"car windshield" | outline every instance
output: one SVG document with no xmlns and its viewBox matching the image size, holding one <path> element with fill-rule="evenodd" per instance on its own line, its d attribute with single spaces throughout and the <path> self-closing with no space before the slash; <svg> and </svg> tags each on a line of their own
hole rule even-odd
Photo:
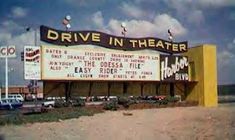
<svg viewBox="0 0 235 140">
<path fill-rule="evenodd" d="M 15 99 L 9 99 L 7 100 L 11 103 L 17 103 L 19 101 Z"/>
<path fill-rule="evenodd" d="M 11 99 L 7 100 L 11 103 L 14 101 Z"/>
<path fill-rule="evenodd" d="M 7 103 L 7 100 L 2 100 L 2 103 Z"/>
</svg>

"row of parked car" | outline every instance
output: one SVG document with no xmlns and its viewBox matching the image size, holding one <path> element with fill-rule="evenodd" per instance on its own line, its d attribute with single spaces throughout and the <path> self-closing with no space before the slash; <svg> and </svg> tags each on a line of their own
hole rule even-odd
<svg viewBox="0 0 235 140">
<path fill-rule="evenodd" d="M 1 99 L 0 102 L 0 109 L 7 109 L 7 110 L 19 108 L 23 106 L 23 102 L 17 99 Z"/>
<path fill-rule="evenodd" d="M 5 109 L 9 110 L 10 109 L 14 109 L 19 108 L 23 106 L 23 102 L 26 100 L 27 101 L 31 101 L 36 99 L 36 96 L 31 94 L 26 95 L 25 98 L 20 94 L 10 94 L 9 93 L 8 98 L 4 98 L 6 97 L 2 95 L 0 101 L 0 109 Z"/>
<path fill-rule="evenodd" d="M 35 96 L 37 95 L 31 94 L 26 94 L 24 98 L 21 94 L 16 94 L 18 93 L 14 94 L 10 94 L 8 95 L 8 99 L 17 99 L 22 102 L 25 101 L 32 101 L 37 99 L 41 100 L 39 99 L 43 99 L 44 98 L 40 96 L 40 97 Z M 2 97 L 2 99 L 5 98 L 5 94 L 4 96 L 2 95 L 1 99 Z"/>
<path fill-rule="evenodd" d="M 7 110 L 12 109 L 19 108 L 23 106 L 23 103 L 24 99 L 22 95 L 20 94 L 9 94 L 7 99 L 3 96 L 1 96 L 0 105 L 0 109 L 9 109 Z"/>
<path fill-rule="evenodd" d="M 0 108 L 1 110 L 5 110 L 6 108 L 6 110 L 19 108 L 23 106 L 23 102 L 26 101 L 32 101 L 37 99 L 41 99 L 43 98 L 38 98 L 34 95 L 30 94 L 26 95 L 25 98 L 20 94 L 9 94 L 7 99 L 6 97 L 5 99 L 5 96 L 2 96 L 0 100 Z M 65 97 L 49 97 L 45 98 L 45 100 L 38 102 L 42 105 L 40 106 L 49 107 L 54 107 L 55 103 L 55 100 L 59 100 L 60 99 L 65 101 Z"/>
<path fill-rule="evenodd" d="M 23 106 L 23 104 L 24 98 L 19 94 L 12 94 L 8 96 L 8 99 L 4 99 L 0 100 L 0 109 L 13 109 L 18 108 Z M 90 102 L 105 101 L 116 100 L 119 98 L 116 96 L 92 96 L 90 97 L 79 97 L 78 99 L 85 102 Z M 48 107 L 54 107 L 56 102 L 54 101 L 61 101 L 66 102 L 65 99 L 65 97 L 48 97 L 44 99 L 46 100 L 40 101 L 41 106 Z M 163 100 L 167 97 L 163 95 L 161 96 L 140 96 L 138 97 L 130 96 L 127 98 L 133 99 L 131 98 L 135 98 L 138 100 Z M 178 99 L 181 100 L 181 98 Z M 74 100 L 69 100 L 72 101 Z"/>
</svg>

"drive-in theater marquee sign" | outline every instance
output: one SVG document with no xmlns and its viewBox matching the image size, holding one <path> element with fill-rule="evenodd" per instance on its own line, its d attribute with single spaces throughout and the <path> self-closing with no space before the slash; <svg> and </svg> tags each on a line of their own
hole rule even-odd
<svg viewBox="0 0 235 140">
<path fill-rule="evenodd" d="M 53 47 L 43 46 L 42 51 L 43 56 L 42 59 L 43 63 L 42 64 L 42 69 L 43 73 L 42 78 L 52 80 L 52 79 L 75 80 L 79 79 L 80 80 L 117 80 L 122 81 L 126 80 L 131 81 L 145 80 L 150 81 L 159 81 L 160 79 L 159 63 L 160 57 L 159 59 L 159 54 L 153 55 L 148 55 L 133 53 L 132 54 L 128 53 L 124 53 L 120 51 L 106 51 L 98 52 L 93 50 L 75 49 Z"/>
<path fill-rule="evenodd" d="M 104 47 L 113 49 L 130 50 L 152 49 L 164 52 L 171 53 L 179 53 L 186 52 L 187 50 L 187 42 L 181 42 L 179 43 L 171 42 L 157 38 L 147 37 L 149 38 L 129 38 L 119 37 L 99 32 L 95 31 L 63 31 L 57 30 L 43 26 L 40 27 L 41 33 L 41 40 L 50 43 L 58 45 L 65 45 L 69 46 L 74 45 L 91 44 Z"/>
<path fill-rule="evenodd" d="M 41 40 L 51 44 L 65 46 L 67 47 L 49 46 L 42 46 L 42 60 L 41 64 L 42 74 L 42 80 L 106 80 L 110 81 L 114 80 L 123 81 L 188 81 L 188 60 L 186 56 L 172 55 L 175 53 L 182 53 L 187 51 L 187 42 L 181 42 L 177 43 L 151 37 L 143 38 L 128 38 L 110 35 L 105 33 L 94 31 L 62 31 L 53 29 L 45 26 L 41 26 L 40 29 Z M 171 55 L 149 54 L 137 52 L 129 52 L 136 50 L 141 50 L 144 49 L 150 49 L 171 54 Z M 110 50 L 98 51 L 95 48 L 91 50 L 78 48 L 85 45 L 92 45 L 110 48 Z M 70 49 L 71 45 L 79 45 Z M 127 50 L 125 51 L 119 51 L 121 50 Z"/>
</svg>

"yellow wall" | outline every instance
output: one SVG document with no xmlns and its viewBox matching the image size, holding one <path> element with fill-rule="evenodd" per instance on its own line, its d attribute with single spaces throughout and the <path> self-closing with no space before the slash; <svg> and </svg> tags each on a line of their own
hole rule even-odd
<svg viewBox="0 0 235 140">
<path fill-rule="evenodd" d="M 197 101 L 199 102 L 199 105 L 206 106 L 206 107 L 217 106 L 218 102 L 217 89 L 217 77 L 216 56 L 216 46 L 212 45 L 205 44 L 203 45 L 192 48 L 190 48 L 186 54 L 188 56 L 190 64 L 189 72 L 190 74 L 190 81 L 196 81 L 196 83 L 195 84 L 191 84 L 188 88 L 188 94 L 186 98 L 186 100 Z"/>
</svg>

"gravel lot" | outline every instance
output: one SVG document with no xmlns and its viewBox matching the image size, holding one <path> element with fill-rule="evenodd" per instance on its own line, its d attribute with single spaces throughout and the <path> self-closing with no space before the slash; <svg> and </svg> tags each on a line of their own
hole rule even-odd
<svg viewBox="0 0 235 140">
<path fill-rule="evenodd" d="M 165 108 L 151 109 L 137 110 L 119 111 L 111 112 L 109 111 L 89 117 L 81 117 L 77 119 L 72 119 L 58 122 L 44 123 L 27 124 L 19 126 L 4 126 L 0 128 L 1 139 L 12 140 L 80 140 L 142 140 L 157 140 L 155 139 L 164 140 L 205 140 L 222 140 L 235 140 L 235 103 L 219 105 L 219 107 L 206 108 L 202 107 L 185 107 Z M 128 112 L 133 115 L 123 115 Z"/>
</svg>

